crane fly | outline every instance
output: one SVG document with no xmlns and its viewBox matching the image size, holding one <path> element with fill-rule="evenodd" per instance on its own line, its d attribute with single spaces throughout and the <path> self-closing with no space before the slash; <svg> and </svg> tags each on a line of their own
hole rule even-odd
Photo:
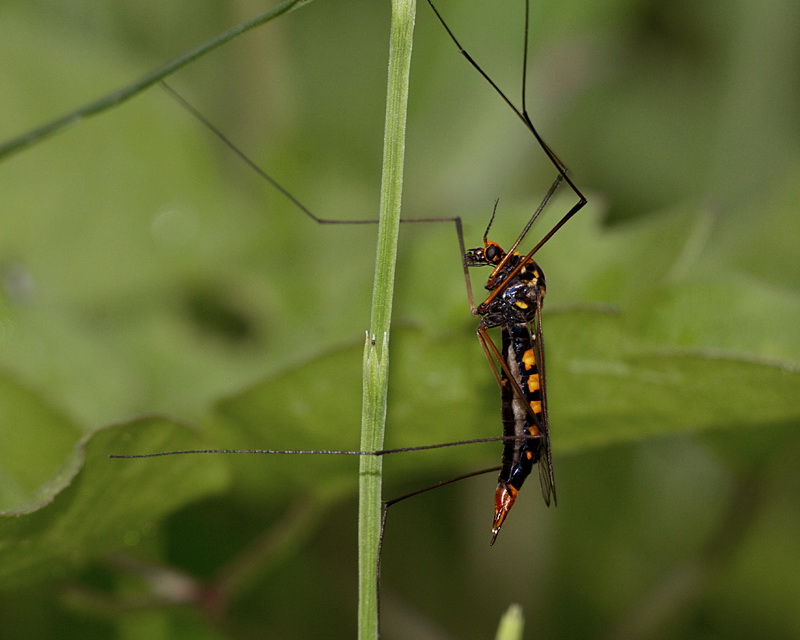
<svg viewBox="0 0 800 640">
<path fill-rule="evenodd" d="M 585 205 L 587 200 L 570 178 L 566 167 L 542 138 L 529 116 L 526 105 L 530 1 L 525 0 L 521 102 L 518 108 L 512 101 L 463 47 L 433 2 L 427 0 L 436 17 L 459 52 L 521 121 L 556 170 L 556 177 L 508 251 L 487 238 L 499 205 L 496 201 L 480 247 L 465 250 L 461 217 L 401 219 L 401 222 L 446 222 L 455 224 L 471 313 L 479 319 L 477 330 L 478 341 L 501 391 L 502 436 L 376 451 L 239 449 L 213 449 L 110 456 L 116 458 L 147 457 L 192 453 L 251 453 L 274 454 L 381 455 L 440 448 L 473 443 L 502 441 L 504 445 L 501 466 L 470 473 L 385 502 L 384 521 L 389 506 L 412 496 L 464 478 L 499 470 L 491 532 L 491 545 L 495 541 L 526 479 L 537 465 L 542 494 L 547 505 L 556 504 L 556 489 L 552 461 L 546 387 L 542 309 L 546 288 L 544 272 L 533 257 L 569 219 Z M 296 205 L 302 212 L 320 224 L 375 224 L 376 220 L 344 220 L 320 218 L 313 213 L 276 180 L 260 168 L 200 113 L 170 88 L 166 87 L 177 100 L 251 167 Z M 576 199 L 567 211 L 527 253 L 520 253 L 519 248 L 561 184 L 566 184 Z M 489 292 L 485 299 L 476 306 L 469 270 L 476 267 L 492 267 L 484 288 Z M 501 336 L 499 348 L 488 331 L 499 328 Z"/>
</svg>

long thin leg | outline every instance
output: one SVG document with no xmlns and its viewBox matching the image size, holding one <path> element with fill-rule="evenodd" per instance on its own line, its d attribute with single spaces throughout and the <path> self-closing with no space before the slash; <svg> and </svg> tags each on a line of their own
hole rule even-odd
<svg viewBox="0 0 800 640">
<path fill-rule="evenodd" d="M 381 581 L 382 555 L 386 524 L 389 508 L 395 504 L 407 499 L 427 492 L 456 482 L 488 473 L 499 471 L 501 467 L 495 466 L 466 474 L 440 482 L 431 485 L 383 502 L 383 512 L 382 514 L 377 557 L 377 580 L 378 602 L 380 608 L 380 593 Z"/>
<path fill-rule="evenodd" d="M 533 135 L 553 164 L 579 198 L 579 208 L 585 204 L 586 200 L 580 191 L 574 184 L 567 175 L 567 168 L 540 135 L 528 116 L 524 100 L 521 109 L 516 107 L 503 91 L 462 46 L 431 0 L 427 0 L 438 19 L 461 54 L 470 64 L 490 85 L 495 91 L 520 119 Z M 523 61 L 523 70 L 527 72 L 527 37 L 529 6 L 529 0 L 525 0 L 525 26 L 525 43 L 526 49 Z M 523 90 L 526 86 L 526 81 L 523 79 Z"/>
<path fill-rule="evenodd" d="M 109 454 L 107 458 L 116 459 L 153 458 L 175 455 L 200 454 L 251 454 L 274 455 L 318 455 L 381 456 L 404 452 L 431 450 L 465 445 L 514 440 L 520 440 L 519 436 L 495 436 L 491 437 L 446 442 L 428 445 L 385 449 L 374 451 L 348 450 L 313 450 L 241 449 L 205 449 L 179 450 L 139 454 Z M 530 436 L 531 440 L 540 436 Z"/>
<path fill-rule="evenodd" d="M 578 199 L 561 219 L 544 236 L 509 275 L 507 281 L 517 274 L 525 262 L 529 259 L 571 218 L 586 204 L 587 200 L 568 175 L 568 169 L 544 140 L 532 122 L 527 110 L 525 95 L 527 87 L 527 67 L 529 26 L 529 0 L 525 0 L 525 22 L 522 89 L 523 95 L 521 108 L 516 107 L 504 92 L 481 67 L 464 48 L 451 30 L 434 4 L 432 0 L 428 0 L 428 3 L 459 52 L 469 63 L 489 84 L 494 90 L 523 123 L 533 136 L 557 170 L 559 175 L 551 188 L 557 187 L 561 180 L 567 183 Z M 498 272 L 497 268 L 487 283 L 487 287 L 491 288 L 495 283 Z M 485 309 L 485 304 L 479 306 L 479 310 Z M 518 245 L 522 238 L 520 237 L 514 246 Z M 498 294 L 493 292 L 489 300 Z M 528 225 L 522 235 L 527 233 Z"/>
<path fill-rule="evenodd" d="M 374 219 L 358 220 L 347 220 L 323 218 L 316 215 L 287 189 L 251 159 L 217 127 L 197 109 L 168 84 L 162 81 L 161 85 L 178 103 L 200 122 L 248 166 L 306 215 L 319 224 L 348 225 L 378 224 L 378 220 Z M 460 217 L 441 217 L 439 218 L 401 218 L 400 223 L 446 223 L 450 222 L 454 223 L 459 246 L 459 253 L 466 285 L 468 301 L 473 316 L 477 313 L 474 301 L 474 296 L 468 270 L 463 258 L 466 252 L 466 247 L 463 235 L 463 225 Z"/>
</svg>

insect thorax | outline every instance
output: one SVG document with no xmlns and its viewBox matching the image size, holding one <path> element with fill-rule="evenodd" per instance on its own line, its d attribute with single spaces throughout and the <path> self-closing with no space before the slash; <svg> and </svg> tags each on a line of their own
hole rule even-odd
<svg viewBox="0 0 800 640">
<path fill-rule="evenodd" d="M 512 275 L 509 281 L 509 276 L 519 264 L 521 257 L 515 253 L 508 260 L 493 286 L 486 286 L 490 290 L 500 289 L 500 293 L 491 302 L 484 315 L 484 326 L 490 327 L 501 326 L 507 324 L 519 324 L 532 322 L 537 311 L 541 306 L 546 290 L 544 273 L 534 260 L 528 260 L 517 273 Z"/>
</svg>

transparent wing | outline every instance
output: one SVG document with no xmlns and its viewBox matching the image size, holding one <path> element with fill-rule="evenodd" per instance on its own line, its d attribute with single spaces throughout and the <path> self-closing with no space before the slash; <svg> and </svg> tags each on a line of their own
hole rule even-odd
<svg viewBox="0 0 800 640">
<path fill-rule="evenodd" d="M 530 325 L 531 333 L 534 337 L 534 346 L 539 370 L 542 404 L 542 411 L 540 415 L 542 430 L 544 434 L 541 459 L 539 463 L 539 478 L 544 501 L 549 506 L 552 500 L 553 505 L 557 504 L 556 491 L 551 449 L 549 419 L 546 383 L 546 371 L 542 322 L 542 305 L 543 297 L 539 295 L 533 321 Z"/>
</svg>

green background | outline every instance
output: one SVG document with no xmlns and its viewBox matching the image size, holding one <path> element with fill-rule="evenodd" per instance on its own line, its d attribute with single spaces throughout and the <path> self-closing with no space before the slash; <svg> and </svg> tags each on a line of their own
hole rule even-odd
<svg viewBox="0 0 800 640">
<path fill-rule="evenodd" d="M 727 3 L 534 1 L 527 105 L 534 121 L 591 201 L 538 255 L 549 282 L 545 316 L 548 390 L 559 507 L 546 510 L 532 479 L 493 548 L 488 547 L 494 478 L 483 476 L 397 505 L 389 515 L 383 568 L 382 621 L 384 638 L 488 638 L 511 601 L 523 604 L 529 638 L 793 638 L 800 635 L 800 483 L 797 476 L 800 348 L 798 279 L 800 6 L 790 0 Z M 353 638 L 356 600 L 356 460 L 342 457 L 180 456 L 137 461 L 107 460 L 108 454 L 204 447 L 356 448 L 358 440 L 361 344 L 368 321 L 374 228 L 317 226 L 260 180 L 158 87 L 4 160 L 0 166 L 0 510 L 0 623 L 4 636 L 19 638 Z M 321 217 L 373 218 L 378 204 L 389 4 L 358 0 L 316 0 L 192 64 L 169 81 L 246 152 Z M 426 5 L 420 3 L 412 73 L 404 209 L 406 217 L 463 216 L 468 246 L 478 244 L 495 199 L 501 197 L 492 238 L 508 246 L 554 174 L 519 121 L 457 53 Z M 131 81 L 265 7 L 255 2 L 26 2 L 0 6 L 0 140 L 13 137 Z M 451 225 L 403 226 L 395 307 L 387 445 L 409 446 L 499 434 L 499 393 L 474 336 Z M 515 101 L 521 90 L 521 2 L 444 2 L 439 7 L 466 48 Z M 387 498 L 498 462 L 498 444 L 396 455 L 385 460 Z M 539 230 L 571 204 L 565 194 L 554 202 Z"/>
</svg>

